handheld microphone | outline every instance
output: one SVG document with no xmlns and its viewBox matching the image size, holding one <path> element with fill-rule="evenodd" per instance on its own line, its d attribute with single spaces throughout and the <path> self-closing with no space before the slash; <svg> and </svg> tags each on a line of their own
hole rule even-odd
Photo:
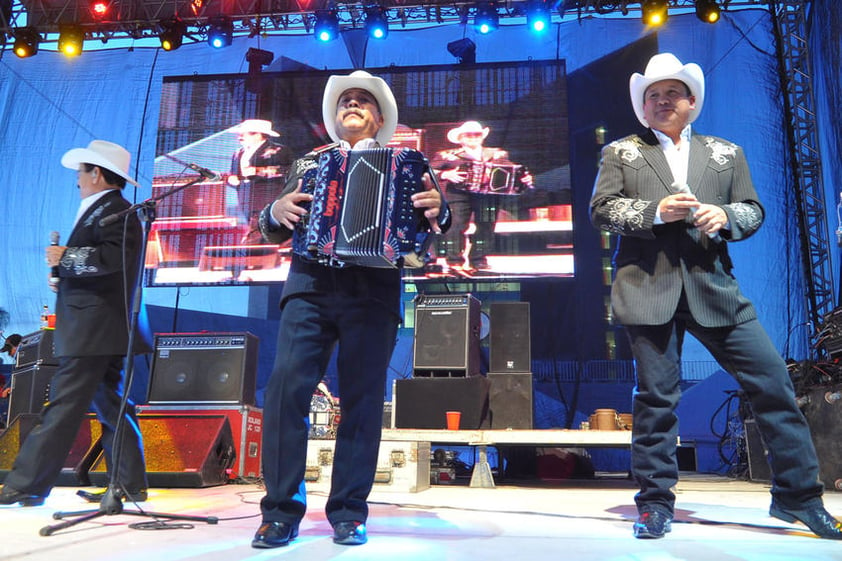
<svg viewBox="0 0 842 561">
<path fill-rule="evenodd" d="M 50 285 L 55 286 L 59 284 L 60 278 L 59 267 L 54 265 L 51 269 L 51 272 L 49 280 Z M 56 231 L 52 231 L 50 234 L 50 245 L 55 246 L 59 245 L 60 234 Z"/>
<path fill-rule="evenodd" d="M 187 167 L 198 173 L 206 179 L 215 181 L 221 179 L 221 175 L 207 168 L 205 168 L 193 163 L 186 163 Z"/>
<path fill-rule="evenodd" d="M 686 183 L 680 185 L 676 180 L 672 184 L 672 188 L 675 189 L 677 193 L 689 194 L 693 194 L 689 187 Z M 712 233 L 707 233 L 708 238 L 717 243 L 721 241 L 721 238 L 718 232 Z M 687 217 L 687 222 L 693 223 L 694 219 L 695 210 L 690 210 L 690 211 Z"/>
</svg>

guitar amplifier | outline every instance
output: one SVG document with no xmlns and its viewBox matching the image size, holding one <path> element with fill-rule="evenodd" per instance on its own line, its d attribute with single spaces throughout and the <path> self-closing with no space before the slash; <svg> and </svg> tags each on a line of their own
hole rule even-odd
<svg viewBox="0 0 842 561">
<path fill-rule="evenodd" d="M 54 329 L 42 329 L 23 337 L 17 351 L 17 358 L 16 369 L 22 369 L 34 364 L 43 365 L 50 365 L 54 366 L 58 365 L 58 360 L 55 355 L 54 336 Z"/>
</svg>

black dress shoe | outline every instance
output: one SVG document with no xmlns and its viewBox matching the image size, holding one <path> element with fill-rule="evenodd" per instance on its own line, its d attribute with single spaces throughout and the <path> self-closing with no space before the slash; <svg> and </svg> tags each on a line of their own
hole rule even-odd
<svg viewBox="0 0 842 561">
<path fill-rule="evenodd" d="M 333 524 L 334 534 L 333 539 L 334 543 L 342 545 L 361 545 L 367 543 L 367 533 L 365 524 L 357 521 L 344 521 Z"/>
<path fill-rule="evenodd" d="M 255 548 L 274 548 L 288 545 L 298 534 L 298 524 L 294 524 L 279 522 L 264 521 L 257 531 L 251 545 Z"/>
<path fill-rule="evenodd" d="M 656 539 L 664 537 L 665 534 L 671 531 L 672 516 L 657 510 L 649 510 L 641 513 L 633 528 L 635 538 L 643 539 Z"/>
<path fill-rule="evenodd" d="M 4 485 L 0 491 L 0 505 L 11 505 L 19 502 L 21 506 L 27 507 L 44 505 L 45 497 L 23 492 Z"/>
<path fill-rule="evenodd" d="M 91 503 L 100 503 L 105 495 L 107 491 L 93 492 L 78 490 L 76 494 Z M 147 490 L 143 489 L 142 490 L 129 492 L 128 500 L 132 502 L 145 502 L 148 498 Z M 125 494 L 122 490 L 117 490 L 116 493 L 120 500 L 126 500 L 127 498 Z"/>
<path fill-rule="evenodd" d="M 823 506 L 818 505 L 801 509 L 789 509 L 781 506 L 773 502 L 769 512 L 771 516 L 787 522 L 792 523 L 799 521 L 806 525 L 812 532 L 821 538 L 838 540 L 842 539 L 842 523 L 829 514 Z"/>
</svg>

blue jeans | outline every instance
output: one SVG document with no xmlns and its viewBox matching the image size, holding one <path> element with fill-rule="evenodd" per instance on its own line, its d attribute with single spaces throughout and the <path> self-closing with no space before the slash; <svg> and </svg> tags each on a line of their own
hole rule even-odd
<svg viewBox="0 0 842 561">
<path fill-rule="evenodd" d="M 675 411 L 680 395 L 680 367 L 681 349 L 685 332 L 690 332 L 706 347 L 723 368 L 734 377 L 746 394 L 761 434 L 769 452 L 769 460 L 773 478 L 771 491 L 774 501 L 788 508 L 798 508 L 820 501 L 824 486 L 818 481 L 818 462 L 806 420 L 796 405 L 794 391 L 786 366 L 763 328 L 757 320 L 721 328 L 707 328 L 699 325 L 686 313 L 678 313 L 670 324 L 655 326 L 626 326 L 636 364 L 636 385 L 633 395 L 632 473 L 641 489 L 635 498 L 639 511 L 652 508 L 673 514 L 675 497 L 671 489 L 678 481 L 676 454 L 678 423 Z"/>
</svg>

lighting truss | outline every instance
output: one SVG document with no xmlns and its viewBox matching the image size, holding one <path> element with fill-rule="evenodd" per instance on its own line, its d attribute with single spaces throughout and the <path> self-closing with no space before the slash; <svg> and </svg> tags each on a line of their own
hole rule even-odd
<svg viewBox="0 0 842 561">
<path fill-rule="evenodd" d="M 327 6 L 329 0 L 313 0 L 308 3 L 292 0 L 112 0 L 107 21 L 94 20 L 90 10 L 90 0 L 13 0 L 12 14 L 8 21 L 0 21 L 0 32 L 11 38 L 16 27 L 30 26 L 36 28 L 43 38 L 40 46 L 55 45 L 60 25 L 72 23 L 81 26 L 87 40 L 98 39 L 104 42 L 112 38 L 149 39 L 148 46 L 159 46 L 160 22 L 177 17 L 187 25 L 185 39 L 195 42 L 204 40 L 210 18 L 223 15 L 230 17 L 234 25 L 234 37 L 254 36 L 256 31 L 265 35 L 311 34 L 315 11 Z M 383 0 L 376 2 L 382 7 L 392 28 L 426 27 L 432 25 L 452 25 L 474 20 L 475 2 L 444 0 Z M 621 0 L 560 0 L 552 14 L 554 22 L 597 15 L 640 17 L 641 3 Z M 335 8 L 341 29 L 365 29 L 365 8 L 371 1 L 344 2 L 338 0 L 329 2 Z M 498 3 L 501 23 L 525 23 L 526 6 L 529 0 L 510 0 Z M 771 9 L 777 2 L 770 0 L 731 0 L 722 4 L 723 12 L 742 9 Z M 695 0 L 668 0 L 670 10 L 694 11 Z M 807 5 L 810 0 L 789 0 L 788 5 Z"/>
</svg>

